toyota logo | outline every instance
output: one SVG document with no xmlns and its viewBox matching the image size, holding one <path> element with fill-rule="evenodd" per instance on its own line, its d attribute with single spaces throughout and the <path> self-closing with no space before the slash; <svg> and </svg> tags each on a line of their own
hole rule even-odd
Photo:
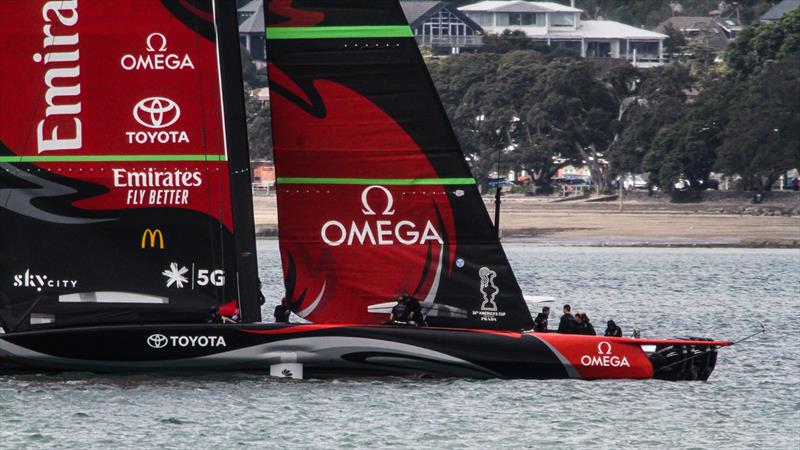
<svg viewBox="0 0 800 450">
<path fill-rule="evenodd" d="M 151 347 L 157 349 L 165 348 L 168 342 L 168 338 L 161 334 L 152 334 L 147 339 L 147 344 Z"/>
<path fill-rule="evenodd" d="M 161 129 L 166 128 L 174 124 L 179 120 L 181 112 L 179 106 L 173 101 L 167 98 L 161 97 L 151 97 L 143 100 L 137 103 L 133 110 L 133 115 L 136 121 L 143 126 L 153 129 Z"/>
</svg>

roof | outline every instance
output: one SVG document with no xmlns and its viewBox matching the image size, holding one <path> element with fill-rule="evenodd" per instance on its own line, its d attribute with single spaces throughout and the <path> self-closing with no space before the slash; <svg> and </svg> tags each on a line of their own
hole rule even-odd
<svg viewBox="0 0 800 450">
<path fill-rule="evenodd" d="M 796 8 L 800 7 L 800 0 L 784 0 L 779 3 L 775 5 L 770 9 L 763 15 L 761 17 L 761 21 L 776 21 L 780 19 L 783 15 L 792 10 Z"/>
<path fill-rule="evenodd" d="M 503 1 L 495 0 L 489 0 L 473 4 L 464 6 L 458 9 L 461 11 L 468 12 L 561 12 L 582 13 L 583 10 L 552 2 L 530 2 L 518 0 Z"/>
<path fill-rule="evenodd" d="M 510 27 L 510 29 L 522 29 L 529 38 L 575 39 L 624 39 L 647 40 L 663 40 L 669 36 L 663 34 L 639 28 L 613 21 L 599 20 L 583 20 L 580 24 L 577 30 L 565 29 L 557 29 L 551 28 L 548 33 L 546 27 Z"/>
<path fill-rule="evenodd" d="M 675 29 L 683 31 L 702 30 L 708 27 L 712 21 L 712 17 L 683 17 L 677 16 L 675 17 L 671 17 L 658 25 L 653 31 L 661 33 L 666 31 L 667 27 L 671 25 Z"/>
<path fill-rule="evenodd" d="M 474 30 L 481 32 L 483 31 L 482 27 L 468 17 L 462 12 L 445 2 L 441 1 L 401 1 L 400 3 L 405 16 L 409 24 L 413 27 L 417 26 L 416 22 L 422 21 L 428 17 L 439 12 L 441 9 L 447 9 L 461 21 Z"/>
<path fill-rule="evenodd" d="M 239 32 L 247 34 L 258 34 L 260 35 L 264 34 L 265 27 L 265 23 L 264 12 L 263 8 L 259 8 L 255 13 L 239 25 Z M 255 0 L 251 3 L 259 2 L 262 0 Z"/>
<path fill-rule="evenodd" d="M 409 24 L 413 24 L 417 20 L 435 8 L 440 6 L 444 3 L 440 1 L 400 1 L 401 7 Z"/>
<path fill-rule="evenodd" d="M 252 0 L 237 10 L 241 13 L 255 13 L 259 10 L 263 10 L 263 0 Z"/>
</svg>

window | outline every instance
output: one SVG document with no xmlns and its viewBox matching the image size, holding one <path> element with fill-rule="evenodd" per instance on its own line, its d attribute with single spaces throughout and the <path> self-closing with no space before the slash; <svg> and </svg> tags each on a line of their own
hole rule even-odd
<svg viewBox="0 0 800 450">
<path fill-rule="evenodd" d="M 537 23 L 538 15 L 533 13 L 508 13 L 509 21 L 509 25 L 514 26 L 533 26 L 538 25 Z"/>
<path fill-rule="evenodd" d="M 551 26 L 556 27 L 575 27 L 575 15 L 571 13 L 555 13 L 551 15 Z"/>
<path fill-rule="evenodd" d="M 493 26 L 493 16 L 491 13 L 477 12 L 467 12 L 466 16 L 474 21 L 479 25 L 483 27 L 486 26 Z"/>
<path fill-rule="evenodd" d="M 509 26 L 509 14 L 507 13 L 497 13 L 496 16 L 497 22 L 496 26 Z"/>
</svg>

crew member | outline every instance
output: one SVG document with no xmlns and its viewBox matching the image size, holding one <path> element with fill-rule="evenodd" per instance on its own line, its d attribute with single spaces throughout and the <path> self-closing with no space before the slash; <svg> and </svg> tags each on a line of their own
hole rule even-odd
<svg viewBox="0 0 800 450">
<path fill-rule="evenodd" d="M 596 332 L 588 317 L 585 313 L 575 313 L 576 327 L 576 334 L 596 336 Z"/>
<path fill-rule="evenodd" d="M 419 300 L 412 296 L 406 294 L 407 302 L 406 304 L 407 306 L 406 312 L 408 316 L 408 320 L 407 321 L 415 324 L 418 326 L 426 326 L 425 318 L 424 318 Z"/>
<path fill-rule="evenodd" d="M 396 299 L 397 303 L 392 309 L 387 323 L 407 322 L 407 299 L 405 294 Z"/>
<path fill-rule="evenodd" d="M 620 327 L 612 320 L 608 320 L 607 324 L 607 328 L 604 334 L 605 336 L 614 337 L 622 337 L 622 331 Z"/>
<path fill-rule="evenodd" d="M 550 312 L 550 307 L 546 306 L 542 308 L 542 312 L 538 314 L 534 321 L 534 329 L 533 327 L 534 332 L 540 332 L 544 333 L 548 332 L 548 320 Z"/>
<path fill-rule="evenodd" d="M 260 305 L 264 305 L 266 301 L 266 299 L 262 291 L 263 285 L 260 279 L 258 281 L 258 295 L 260 303 Z"/>
<path fill-rule="evenodd" d="M 277 305 L 274 310 L 274 318 L 276 323 L 289 323 L 291 311 L 289 307 L 288 301 L 286 297 L 282 297 L 280 304 Z"/>
<path fill-rule="evenodd" d="M 415 298 L 404 292 L 397 300 L 397 304 L 393 308 L 390 314 L 389 321 L 386 323 L 403 324 L 414 324 L 418 326 L 426 326 L 426 324 L 419 301 Z"/>
<path fill-rule="evenodd" d="M 575 318 L 571 315 L 571 307 L 568 303 L 563 306 L 563 314 L 560 320 L 558 329 L 557 333 L 568 334 L 572 334 L 575 332 L 576 324 Z"/>
<path fill-rule="evenodd" d="M 238 306 L 238 301 L 234 299 L 222 306 L 216 311 L 221 319 L 222 323 L 228 324 L 237 323 L 240 321 L 240 312 Z"/>
</svg>

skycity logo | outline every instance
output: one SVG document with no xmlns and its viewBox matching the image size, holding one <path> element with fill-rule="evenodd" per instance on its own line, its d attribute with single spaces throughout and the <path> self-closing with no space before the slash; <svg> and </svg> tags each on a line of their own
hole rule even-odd
<svg viewBox="0 0 800 450">
<path fill-rule="evenodd" d="M 35 288 L 37 292 L 42 292 L 44 288 L 57 289 L 61 289 L 76 288 L 77 284 L 77 280 L 59 279 L 55 279 L 45 275 L 32 274 L 30 270 L 26 270 L 24 274 L 15 275 L 13 285 L 14 287 L 23 288 Z"/>
<path fill-rule="evenodd" d="M 195 69 L 193 62 L 188 54 L 179 55 L 174 53 L 167 53 L 168 49 L 167 39 L 165 35 L 161 33 L 151 33 L 146 40 L 146 53 L 137 55 L 127 54 L 122 57 L 120 63 L 122 68 L 127 71 L 143 71 L 150 70 L 157 71 L 168 70 L 173 71 L 187 69 Z"/>
<path fill-rule="evenodd" d="M 325 223 L 321 229 L 321 238 L 328 246 L 337 247 L 343 245 L 351 246 L 356 245 L 368 245 L 389 246 L 398 243 L 406 246 L 436 242 L 443 245 L 443 240 L 430 220 L 422 227 L 409 220 L 401 220 L 396 222 L 391 220 L 368 220 L 375 216 L 390 217 L 395 215 L 394 198 L 391 192 L 385 187 L 377 185 L 366 187 L 361 196 L 362 212 L 366 218 L 360 225 L 354 220 L 350 223 L 349 227 L 340 221 L 332 220 Z M 375 209 L 370 203 L 369 198 L 372 191 L 378 192 L 384 195 L 386 199 L 385 207 Z"/>
<path fill-rule="evenodd" d="M 226 342 L 223 336 L 167 336 L 160 334 L 152 334 L 146 340 L 149 347 L 156 349 L 161 349 L 168 346 L 185 348 L 190 347 L 194 348 L 199 347 L 203 348 L 210 347 L 227 347 Z"/>
<path fill-rule="evenodd" d="M 603 341 L 598 344 L 597 355 L 586 355 L 582 356 L 580 361 L 583 366 L 590 367 L 630 367 L 630 364 L 625 356 L 621 357 L 612 355 L 612 347 L 610 343 L 606 341 Z"/>
<path fill-rule="evenodd" d="M 81 88 L 79 79 L 80 73 L 79 34 L 72 31 L 78 22 L 78 0 L 65 0 L 63 1 L 46 1 L 42 9 L 43 24 L 43 51 L 33 55 L 33 61 L 45 65 L 44 82 L 47 89 L 43 89 L 46 106 L 43 120 L 39 121 L 37 128 L 37 145 L 38 153 L 53 151 L 78 150 L 82 148 L 82 123 L 79 117 L 81 110 L 80 94 Z"/>
<path fill-rule="evenodd" d="M 135 105 L 132 112 L 133 117 L 140 125 L 153 131 L 132 131 L 126 132 L 129 144 L 168 144 L 189 143 L 188 134 L 184 131 L 169 131 L 163 130 L 176 124 L 181 116 L 181 109 L 177 103 L 167 97 L 151 97 L 142 100 Z"/>
</svg>

